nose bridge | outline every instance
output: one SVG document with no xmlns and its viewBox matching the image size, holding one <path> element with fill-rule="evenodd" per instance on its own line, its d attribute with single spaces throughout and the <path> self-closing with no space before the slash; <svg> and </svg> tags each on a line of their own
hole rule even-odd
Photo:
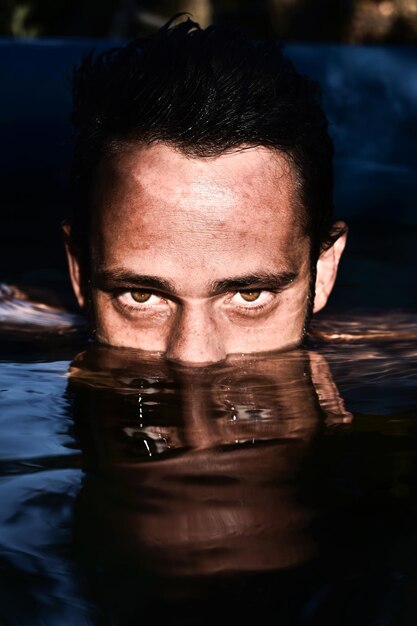
<svg viewBox="0 0 417 626">
<path fill-rule="evenodd" d="M 204 302 L 186 302 L 179 307 L 174 325 L 168 343 L 166 356 L 169 360 L 196 365 L 204 365 L 220 361 L 226 357 L 225 348 L 221 338 L 221 334 L 215 319 L 210 303 Z"/>
</svg>

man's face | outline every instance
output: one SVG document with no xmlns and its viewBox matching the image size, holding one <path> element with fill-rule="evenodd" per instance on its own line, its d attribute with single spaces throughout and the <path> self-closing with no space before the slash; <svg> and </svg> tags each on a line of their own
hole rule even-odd
<svg viewBox="0 0 417 626">
<path fill-rule="evenodd" d="M 298 205 L 296 176 L 285 157 L 264 148 L 252 148 L 213 158 L 190 158 L 168 146 L 162 144 L 143 148 L 133 147 L 102 162 L 98 173 L 94 196 L 91 248 L 91 300 L 97 340 L 108 344 L 161 353 L 169 359 L 188 364 L 201 365 L 220 361 L 229 356 L 286 349 L 299 345 L 303 335 L 311 290 L 310 243 L 303 227 L 303 214 Z"/>
</svg>

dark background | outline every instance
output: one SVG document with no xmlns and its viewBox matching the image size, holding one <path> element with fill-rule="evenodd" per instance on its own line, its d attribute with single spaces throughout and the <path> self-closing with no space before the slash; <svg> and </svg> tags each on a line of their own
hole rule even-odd
<svg viewBox="0 0 417 626">
<path fill-rule="evenodd" d="M 151 31 L 161 25 L 176 12 L 183 11 L 191 13 L 194 19 L 204 26 L 212 22 L 238 24 L 256 37 L 271 35 L 279 36 L 291 41 L 321 41 L 351 43 L 417 43 L 417 0 L 2 0 L 0 7 L 0 36 L 63 37 L 126 38 Z"/>
<path fill-rule="evenodd" d="M 0 8 L 0 139 L 1 228 L 0 233 L 0 282 L 11 282 L 42 298 L 54 293 L 62 303 L 74 305 L 69 288 L 59 224 L 68 206 L 68 171 L 72 151 L 70 70 L 86 50 L 114 45 L 129 37 L 153 31 L 178 10 L 188 10 L 203 26 L 212 22 L 237 24 L 257 38 L 273 35 L 284 39 L 286 50 L 299 69 L 320 81 L 336 150 L 335 169 L 336 184 L 335 195 L 336 217 L 347 221 L 350 229 L 348 246 L 341 265 L 339 279 L 327 309 L 417 308 L 417 47 L 417 0 L 351 1 L 320 1 L 274 0 L 259 2 L 208 1 L 170 2 L 35 0 L 24 3 L 4 0 Z"/>
</svg>

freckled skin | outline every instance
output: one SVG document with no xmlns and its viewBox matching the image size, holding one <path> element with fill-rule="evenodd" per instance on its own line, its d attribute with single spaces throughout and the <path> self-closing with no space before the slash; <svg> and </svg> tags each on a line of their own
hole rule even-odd
<svg viewBox="0 0 417 626">
<path fill-rule="evenodd" d="M 170 281 L 175 292 L 156 292 L 144 287 L 136 300 L 130 296 L 132 285 L 127 284 L 124 296 L 93 282 L 91 297 L 96 336 L 103 343 L 160 353 L 169 359 L 187 364 L 200 365 L 221 361 L 231 355 L 266 352 L 296 347 L 302 339 L 310 289 L 309 241 L 303 229 L 302 214 L 297 202 L 294 171 L 284 156 L 265 148 L 252 148 L 205 159 L 188 157 L 165 144 L 143 147 L 134 146 L 101 162 L 95 186 L 91 246 L 92 273 L 121 271 Z M 278 275 L 294 273 L 294 279 L 279 292 L 262 288 L 259 298 L 239 295 L 238 290 L 212 293 L 210 283 L 251 275 Z"/>
</svg>

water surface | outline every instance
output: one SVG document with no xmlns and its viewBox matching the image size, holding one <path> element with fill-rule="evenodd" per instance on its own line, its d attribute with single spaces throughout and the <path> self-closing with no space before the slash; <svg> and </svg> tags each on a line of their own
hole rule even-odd
<svg viewBox="0 0 417 626">
<path fill-rule="evenodd" d="M 1 626 L 124 626 L 165 619 L 171 624 L 211 624 L 231 619 L 245 623 L 267 619 L 283 625 L 320 624 L 414 626 L 417 616 L 415 597 L 417 566 L 416 460 L 417 412 L 416 315 L 407 310 L 317 318 L 305 347 L 280 354 L 241 358 L 209 368 L 183 368 L 133 350 L 104 348 L 88 341 L 81 318 L 45 304 L 31 302 L 13 286 L 3 284 L 1 308 L 0 403 L 0 548 L 1 552 L 0 619 Z"/>
</svg>

